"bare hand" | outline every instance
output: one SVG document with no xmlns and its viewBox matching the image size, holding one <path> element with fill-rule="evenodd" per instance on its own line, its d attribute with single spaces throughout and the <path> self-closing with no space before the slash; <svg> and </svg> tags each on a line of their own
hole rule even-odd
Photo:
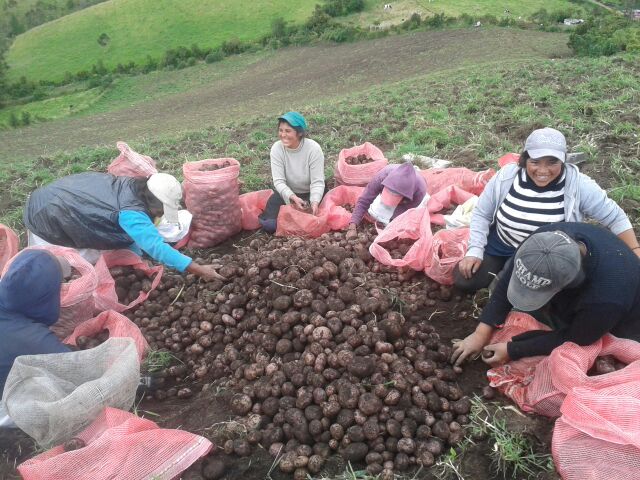
<svg viewBox="0 0 640 480">
<path fill-rule="evenodd" d="M 316 216 L 318 212 L 319 206 L 318 202 L 311 202 L 311 207 L 312 213 L 315 217 Z"/>
<path fill-rule="evenodd" d="M 485 345 L 489 343 L 494 328 L 484 323 L 480 323 L 474 332 L 466 337 L 465 339 L 455 342 L 453 346 L 453 351 L 451 361 L 455 366 L 459 366 L 461 364 L 467 359 L 479 355 Z"/>
<path fill-rule="evenodd" d="M 458 267 L 460 271 L 464 278 L 469 279 L 478 271 L 483 260 L 473 256 L 466 256 L 459 262 Z"/>
<path fill-rule="evenodd" d="M 484 347 L 482 358 L 484 362 L 492 366 L 497 366 L 505 363 L 509 361 L 510 359 L 507 348 L 507 342 L 501 342 Z"/>
<path fill-rule="evenodd" d="M 294 195 L 291 195 L 289 199 L 291 204 L 296 208 L 300 210 L 303 210 L 307 208 L 307 202 L 303 200 L 299 197 L 297 195 L 293 194 Z"/>
<path fill-rule="evenodd" d="M 187 269 L 191 273 L 195 274 L 204 280 L 208 282 L 209 281 L 217 280 L 226 281 L 226 278 L 219 274 L 218 274 L 216 270 L 219 266 L 217 265 L 200 265 L 192 262 Z"/>
</svg>

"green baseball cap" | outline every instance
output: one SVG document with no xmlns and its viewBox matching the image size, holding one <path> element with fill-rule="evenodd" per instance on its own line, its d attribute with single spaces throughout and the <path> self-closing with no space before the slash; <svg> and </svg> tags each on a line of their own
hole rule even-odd
<svg viewBox="0 0 640 480">
<path fill-rule="evenodd" d="M 290 111 L 278 117 L 278 120 L 283 120 L 290 124 L 293 128 L 294 127 L 302 128 L 303 130 L 307 130 L 307 123 L 303 115 L 298 112 Z"/>
</svg>

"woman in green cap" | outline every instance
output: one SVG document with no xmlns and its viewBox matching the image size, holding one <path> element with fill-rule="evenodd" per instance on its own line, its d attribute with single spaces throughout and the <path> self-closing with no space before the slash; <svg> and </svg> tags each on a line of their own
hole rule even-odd
<svg viewBox="0 0 640 480">
<path fill-rule="evenodd" d="M 317 142 L 306 137 L 307 129 L 307 124 L 305 119 L 300 113 L 291 111 L 286 113 L 278 118 L 278 134 L 279 140 L 272 146 L 270 154 L 274 192 L 269 199 L 263 213 L 259 218 L 260 223 L 265 231 L 272 233 L 276 231 L 278 214 L 281 206 L 290 204 L 301 210 L 311 208 L 311 213 L 316 214 L 325 189 L 324 168 L 324 154 Z"/>
</svg>

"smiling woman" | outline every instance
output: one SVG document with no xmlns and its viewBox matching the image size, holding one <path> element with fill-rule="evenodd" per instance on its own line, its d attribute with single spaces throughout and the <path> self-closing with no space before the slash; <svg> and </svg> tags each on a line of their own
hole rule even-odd
<svg viewBox="0 0 640 480">
<path fill-rule="evenodd" d="M 533 131 L 527 139 L 518 164 L 510 164 L 502 168 L 488 183 L 480 198 L 472 216 L 468 251 L 454 273 L 455 284 L 459 289 L 470 292 L 486 287 L 499 275 L 508 260 L 525 240 L 540 227 L 557 222 L 581 222 L 586 217 L 600 222 L 639 254 L 638 241 L 627 216 L 617 204 L 589 177 L 579 172 L 577 166 L 566 163 L 566 139 L 562 133 L 552 128 L 544 128 Z"/>
</svg>

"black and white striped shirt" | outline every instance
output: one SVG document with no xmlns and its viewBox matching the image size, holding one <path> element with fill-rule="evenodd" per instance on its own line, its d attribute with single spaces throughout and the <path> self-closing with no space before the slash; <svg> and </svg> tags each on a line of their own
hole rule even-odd
<svg viewBox="0 0 640 480">
<path fill-rule="evenodd" d="M 506 197 L 500 206 L 496 215 L 496 229 L 499 237 L 505 244 L 516 248 L 530 235 L 541 226 L 565 220 L 564 198 L 565 176 L 564 169 L 560 176 L 547 186 L 537 187 L 524 168 L 516 177 Z"/>
</svg>

